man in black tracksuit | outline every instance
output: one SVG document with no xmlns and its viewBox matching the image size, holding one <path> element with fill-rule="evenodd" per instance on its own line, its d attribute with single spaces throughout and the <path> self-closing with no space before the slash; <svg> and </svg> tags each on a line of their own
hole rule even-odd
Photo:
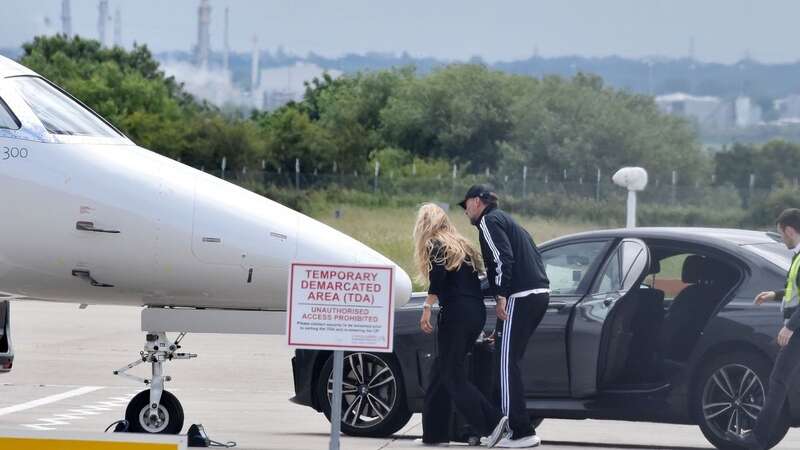
<svg viewBox="0 0 800 450">
<path fill-rule="evenodd" d="M 531 424 L 525 405 L 524 388 L 519 366 L 529 340 L 545 314 L 549 301 L 549 283 L 539 251 L 529 233 L 514 221 L 512 217 L 497 208 L 497 195 L 487 186 L 477 185 L 471 187 L 460 204 L 464 209 L 472 224 L 478 227 L 480 244 L 486 268 L 489 284 L 497 301 L 496 311 L 498 319 L 502 320 L 499 334 L 499 358 L 500 404 L 503 414 L 508 416 L 511 433 L 506 442 L 502 441 L 496 446 L 517 448 L 537 446 L 539 441 Z"/>
</svg>

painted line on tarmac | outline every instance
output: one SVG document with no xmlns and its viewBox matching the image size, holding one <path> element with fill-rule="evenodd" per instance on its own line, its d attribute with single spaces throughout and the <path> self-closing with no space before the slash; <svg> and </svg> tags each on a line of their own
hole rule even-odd
<svg viewBox="0 0 800 450">
<path fill-rule="evenodd" d="M 86 386 L 80 388 L 68 391 L 63 393 L 50 396 L 24 403 L 0 409 L 0 416 L 2 416 L 30 409 L 64 400 L 65 399 L 82 395 L 102 389 L 104 387 L 92 386 Z"/>
<path fill-rule="evenodd" d="M 83 420 L 88 416 L 101 415 L 125 405 L 137 394 L 130 394 L 123 396 L 117 396 L 111 397 L 104 401 L 99 401 L 92 404 L 84 405 L 75 409 L 70 409 L 67 413 L 55 414 L 48 417 L 36 419 L 37 423 L 24 424 L 21 426 L 31 429 L 41 431 L 46 431 L 55 430 L 55 427 L 61 425 L 70 425 L 72 421 Z"/>
</svg>

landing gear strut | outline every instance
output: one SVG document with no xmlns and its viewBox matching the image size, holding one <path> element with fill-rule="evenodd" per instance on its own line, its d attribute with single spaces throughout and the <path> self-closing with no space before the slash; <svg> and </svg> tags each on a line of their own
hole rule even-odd
<svg viewBox="0 0 800 450">
<path fill-rule="evenodd" d="M 129 431 L 134 432 L 169 434 L 179 434 L 182 428 L 184 419 L 182 406 L 175 396 L 164 389 L 164 383 L 171 380 L 170 376 L 164 375 L 164 363 L 174 360 L 196 358 L 196 354 L 178 352 L 181 340 L 185 337 L 186 333 L 180 333 L 174 342 L 169 340 L 165 332 L 148 332 L 145 345 L 139 359 L 112 373 L 143 384 L 150 387 L 135 396 L 129 403 L 126 412 L 126 419 L 129 423 Z M 142 363 L 150 363 L 152 368 L 152 377 L 148 379 L 135 376 L 126 372 Z"/>
</svg>

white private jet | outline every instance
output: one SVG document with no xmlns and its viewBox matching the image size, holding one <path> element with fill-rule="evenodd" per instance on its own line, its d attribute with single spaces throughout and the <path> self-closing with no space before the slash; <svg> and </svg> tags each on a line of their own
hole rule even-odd
<svg viewBox="0 0 800 450">
<path fill-rule="evenodd" d="M 411 283 L 407 274 L 387 258 L 363 244 L 323 224 L 268 199 L 136 145 L 112 125 L 62 89 L 18 63 L 0 56 L 0 186 L 5 198 L 0 204 L 0 301 L 0 370 L 11 370 L 12 354 L 8 300 L 38 300 L 82 304 L 142 306 L 142 328 L 147 338 L 139 359 L 114 373 L 142 382 L 149 387 L 130 401 L 126 413 L 131 431 L 178 434 L 183 426 L 183 411 L 177 399 L 164 388 L 164 362 L 176 359 L 188 359 L 197 355 L 178 352 L 180 340 L 189 332 L 265 334 L 283 333 L 290 261 L 394 265 L 395 304 L 401 306 L 410 299 Z M 152 377 L 146 380 L 125 372 L 140 363 L 152 364 Z M 168 339 L 167 332 L 179 334 L 175 340 Z"/>
</svg>

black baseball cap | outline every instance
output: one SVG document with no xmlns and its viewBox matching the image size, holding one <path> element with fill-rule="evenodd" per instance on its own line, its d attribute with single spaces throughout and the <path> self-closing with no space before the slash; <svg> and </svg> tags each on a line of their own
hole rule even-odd
<svg viewBox="0 0 800 450">
<path fill-rule="evenodd" d="M 470 187 L 462 201 L 458 203 L 464 210 L 466 207 L 466 201 L 471 198 L 480 198 L 485 200 L 488 199 L 496 198 L 496 194 L 492 190 L 490 186 L 481 184 L 477 184 Z"/>
</svg>

